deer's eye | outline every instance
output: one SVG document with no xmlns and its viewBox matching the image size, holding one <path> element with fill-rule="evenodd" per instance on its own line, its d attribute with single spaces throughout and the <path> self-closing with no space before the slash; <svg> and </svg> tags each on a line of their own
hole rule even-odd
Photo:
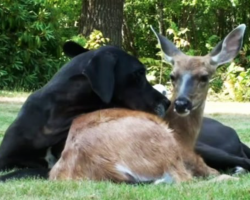
<svg viewBox="0 0 250 200">
<path fill-rule="evenodd" d="M 206 83 L 204 82 L 208 82 L 209 76 L 207 75 L 201 75 L 200 77 L 200 81 Z"/>
<path fill-rule="evenodd" d="M 170 79 L 173 83 L 176 79 L 176 77 L 172 74 L 170 74 Z"/>
</svg>

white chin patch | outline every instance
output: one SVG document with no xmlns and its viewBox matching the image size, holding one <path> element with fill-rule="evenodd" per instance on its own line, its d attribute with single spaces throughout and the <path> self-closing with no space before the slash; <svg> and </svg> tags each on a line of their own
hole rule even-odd
<svg viewBox="0 0 250 200">
<path fill-rule="evenodd" d="M 188 116 L 190 114 L 190 110 L 187 109 L 186 108 L 184 113 L 181 113 L 177 112 L 177 111 L 174 107 L 174 113 L 175 111 L 179 116 L 183 117 Z"/>
</svg>

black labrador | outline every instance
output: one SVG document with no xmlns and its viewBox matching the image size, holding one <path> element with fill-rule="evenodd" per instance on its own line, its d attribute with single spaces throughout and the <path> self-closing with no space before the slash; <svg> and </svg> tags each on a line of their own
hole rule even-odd
<svg viewBox="0 0 250 200">
<path fill-rule="evenodd" d="M 94 111 L 100 109 L 115 107 L 120 107 L 144 111 L 163 116 L 170 103 L 166 97 L 152 87 L 146 79 L 146 70 L 143 64 L 134 57 L 120 49 L 112 46 L 107 46 L 99 48 L 98 50 L 86 51 L 80 46 L 73 45 L 69 42 L 64 47 L 65 52 L 70 56 L 75 56 L 72 60 L 62 67 L 46 85 L 29 96 L 20 111 L 17 117 L 7 130 L 4 136 L 0 149 L 0 171 L 8 170 L 16 168 L 24 168 L 0 177 L 1 181 L 14 178 L 18 178 L 34 176 L 46 178 L 48 174 L 49 168 L 59 157 L 64 145 L 72 120 L 80 114 Z"/>
</svg>

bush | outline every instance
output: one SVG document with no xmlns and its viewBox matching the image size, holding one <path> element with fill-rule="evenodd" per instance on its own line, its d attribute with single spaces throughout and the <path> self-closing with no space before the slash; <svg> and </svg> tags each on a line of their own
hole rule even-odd
<svg viewBox="0 0 250 200">
<path fill-rule="evenodd" d="M 17 1 L 13 0 L 4 0 L 0 5 L 0 26 L 2 31 L 0 33 L 0 50 L 1 54 L 0 65 L 0 89 L 13 89 L 34 90 L 39 88 L 47 82 L 65 61 L 66 57 L 62 57 L 61 48 L 63 43 L 62 38 L 62 33 L 59 27 L 57 16 L 57 9 L 54 7 L 45 3 L 48 1 L 28 0 L 21 0 Z"/>
</svg>

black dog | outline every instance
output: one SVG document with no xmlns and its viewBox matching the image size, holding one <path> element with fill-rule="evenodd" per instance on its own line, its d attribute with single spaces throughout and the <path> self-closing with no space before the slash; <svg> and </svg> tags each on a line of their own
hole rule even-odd
<svg viewBox="0 0 250 200">
<path fill-rule="evenodd" d="M 200 134 L 197 141 L 195 149 L 197 153 L 201 155 L 206 163 L 211 167 L 216 169 L 220 171 L 224 171 L 228 170 L 229 173 L 234 173 L 236 168 L 236 172 L 242 168 L 250 172 L 250 150 L 248 146 L 241 142 L 235 130 L 213 119 L 204 117 L 202 126 Z"/>
<path fill-rule="evenodd" d="M 58 72 L 44 87 L 30 95 L 22 107 L 17 117 L 7 130 L 4 136 L 0 149 L 0 171 L 16 168 L 28 168 L 11 173 L 0 177 L 0 180 L 4 181 L 10 178 L 16 178 L 32 176 L 38 176 L 46 178 L 48 174 L 50 161 L 55 162 L 59 157 L 64 145 L 72 120 L 78 115 L 100 109 L 114 107 L 120 107 L 134 109 L 154 113 L 160 116 L 163 116 L 170 103 L 166 97 L 153 88 L 146 79 L 145 68 L 138 60 L 118 48 L 110 46 L 101 47 L 100 49 L 86 52 L 83 48 L 74 48 L 73 43 L 68 43 L 64 46 L 64 50 L 72 56 L 79 55 L 75 57 Z M 47 153 L 51 151 L 53 156 L 49 157 Z"/>
</svg>

